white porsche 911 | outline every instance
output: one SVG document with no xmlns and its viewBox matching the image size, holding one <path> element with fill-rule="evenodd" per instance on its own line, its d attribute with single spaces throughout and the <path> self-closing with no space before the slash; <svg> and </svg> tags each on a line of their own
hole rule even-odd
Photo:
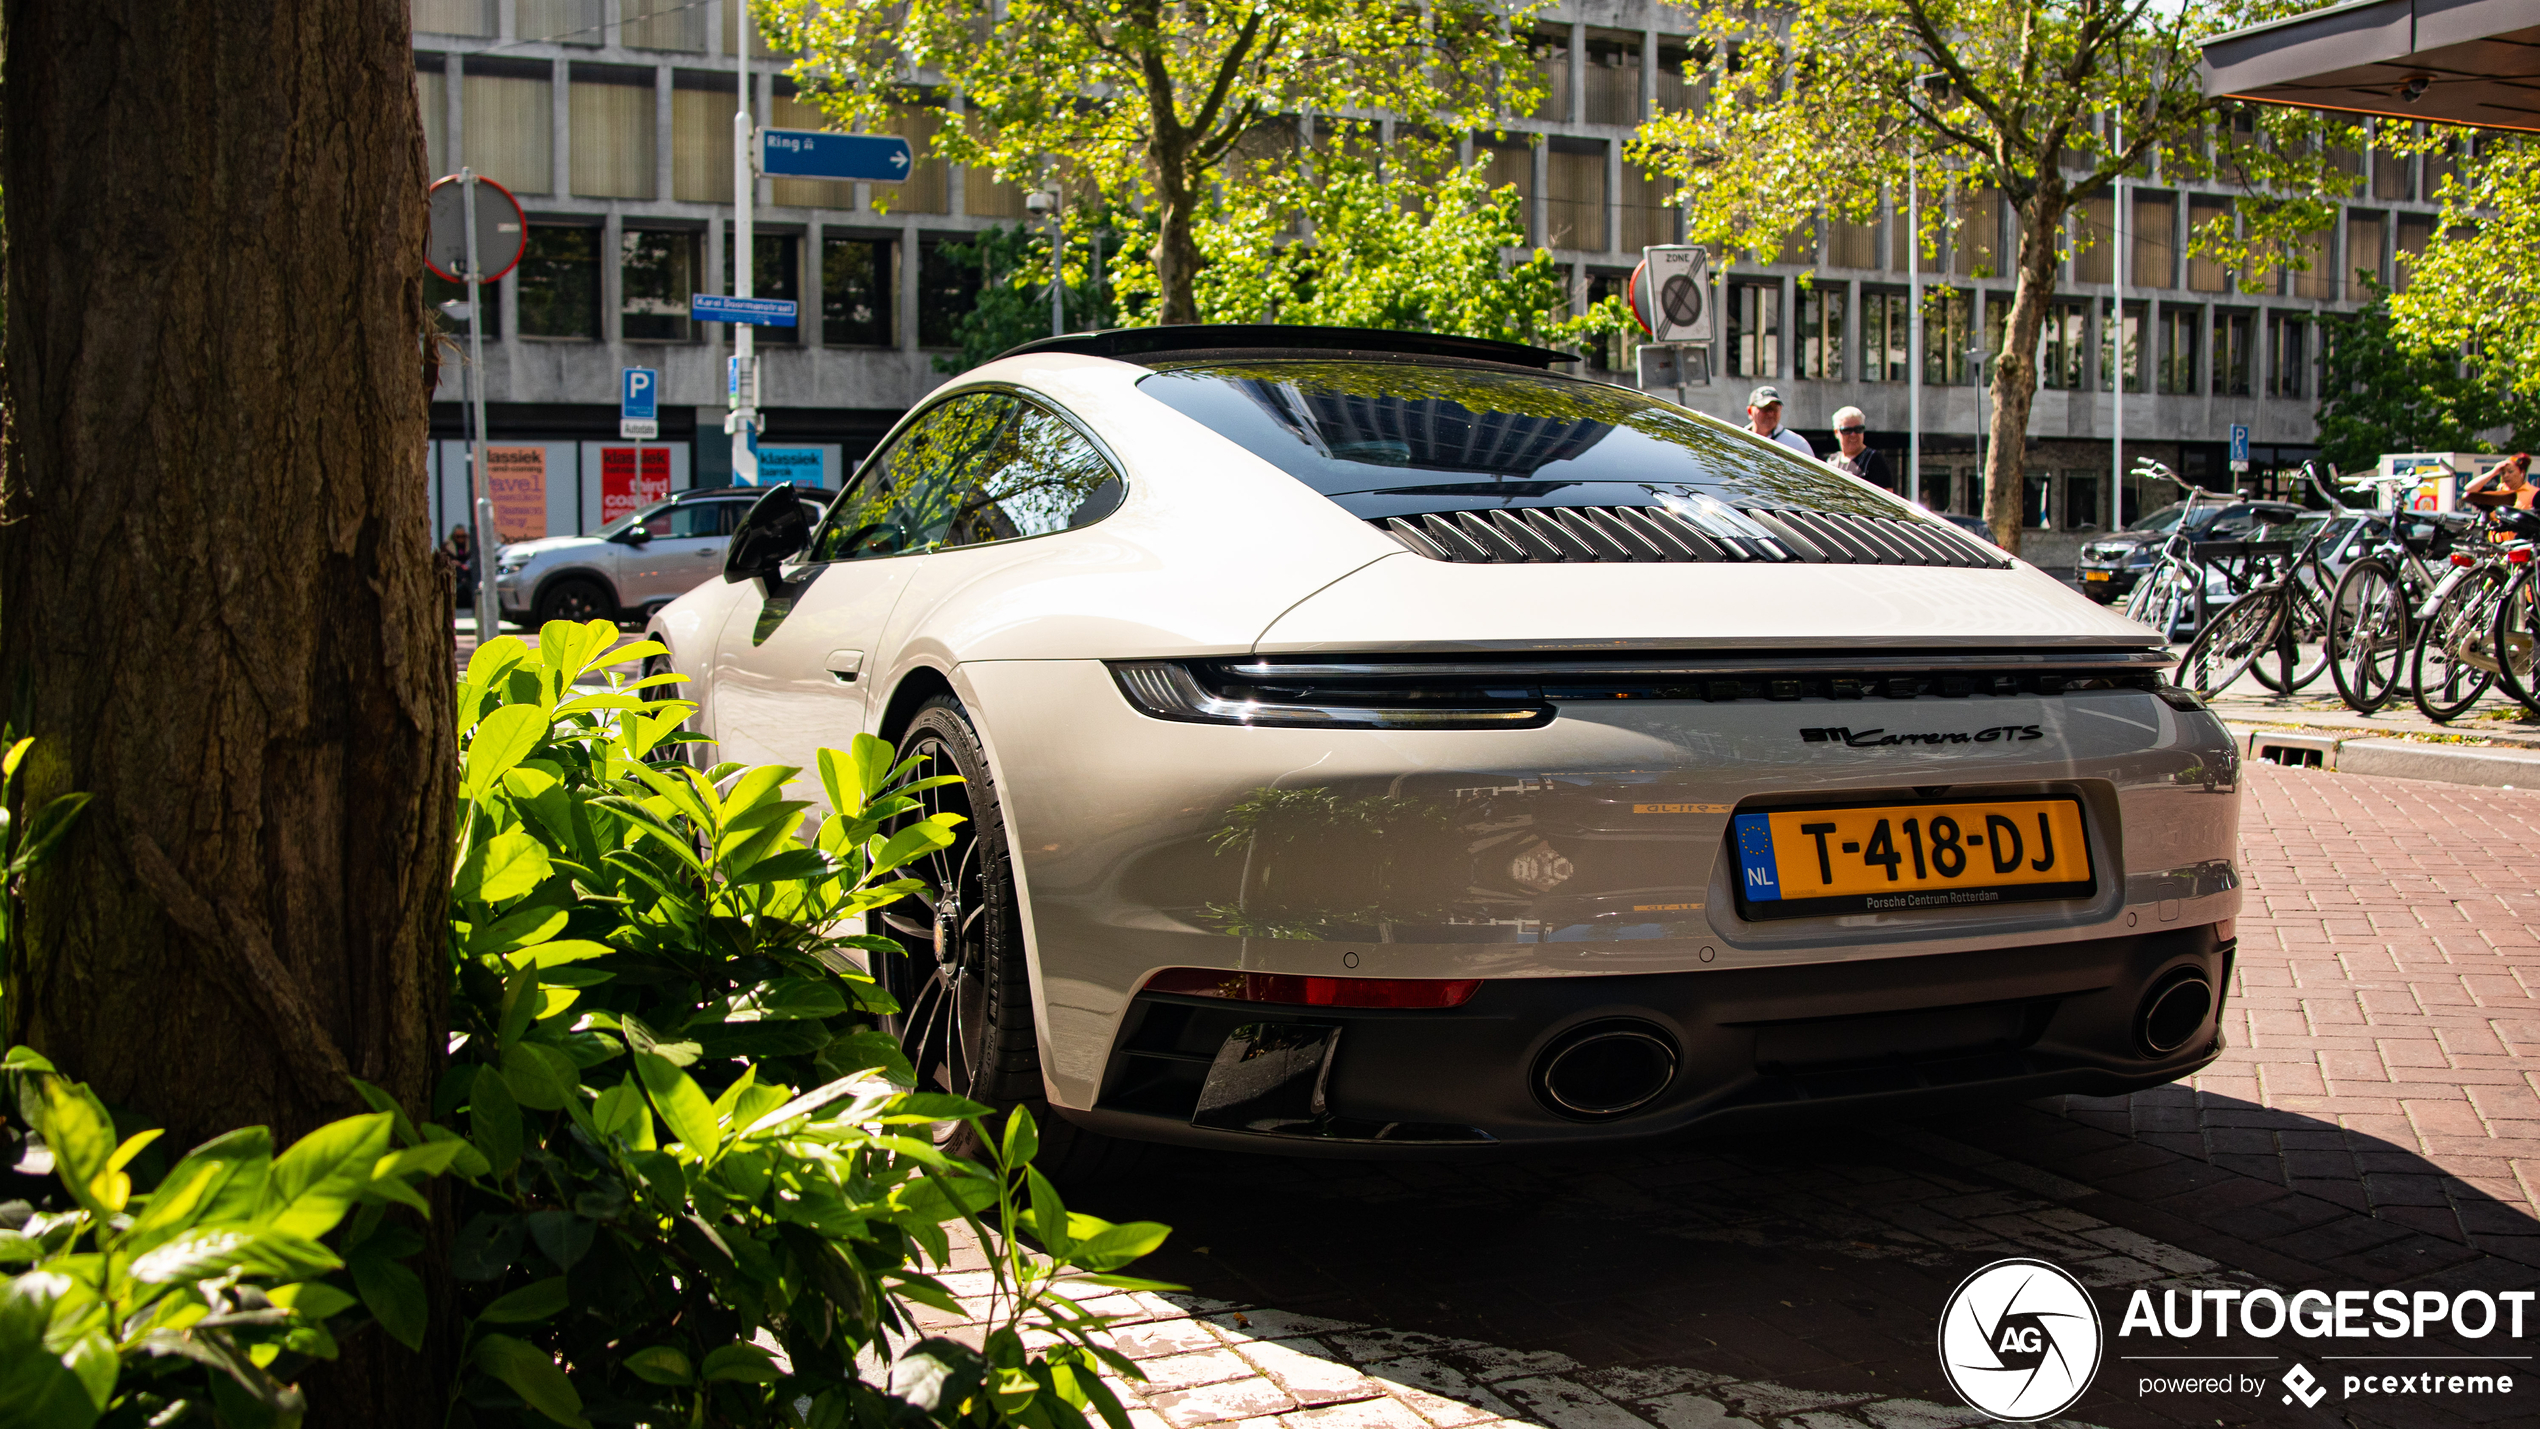
<svg viewBox="0 0 2540 1429">
<path fill-rule="evenodd" d="M 907 952 L 879 971 L 904 1008 L 894 1027 L 926 1082 L 1124 1138 L 1357 1154 L 1546 1145 L 1958 1095 L 2110 1094 L 2182 1077 L 2217 1056 L 2237 908 L 2238 754 L 2220 721 L 2164 679 L 2157 637 L 1916 507 L 1753 435 L 1629 390 L 1551 373 L 1564 354 L 1468 339 L 1307 328 L 1190 326 L 1034 342 L 949 384 L 904 418 L 814 527 L 789 492 L 770 492 L 732 541 L 725 572 L 652 621 L 722 758 L 812 766 L 814 751 L 868 731 L 964 776 L 940 797 L 971 820 L 931 871 L 940 895 L 882 919 Z"/>
</svg>

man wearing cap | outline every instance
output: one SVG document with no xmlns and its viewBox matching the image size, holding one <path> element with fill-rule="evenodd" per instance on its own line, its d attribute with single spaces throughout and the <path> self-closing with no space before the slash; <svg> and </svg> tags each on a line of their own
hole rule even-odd
<svg viewBox="0 0 2540 1429">
<path fill-rule="evenodd" d="M 1776 386 L 1762 384 L 1751 391 L 1746 410 L 1751 431 L 1788 447 L 1803 456 L 1813 459 L 1816 455 L 1810 443 L 1795 431 L 1781 425 L 1783 398 Z"/>
</svg>

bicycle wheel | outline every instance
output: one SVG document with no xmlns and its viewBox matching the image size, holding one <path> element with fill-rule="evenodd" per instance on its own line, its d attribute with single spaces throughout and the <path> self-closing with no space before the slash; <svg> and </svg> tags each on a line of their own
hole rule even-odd
<svg viewBox="0 0 2540 1429">
<path fill-rule="evenodd" d="M 2390 703 L 2404 674 L 2411 635 L 2407 594 L 2398 573 L 2378 559 L 2358 560 L 2344 572 L 2330 598 L 2327 615 L 2327 659 L 2332 678 L 2342 700 L 2358 712 L 2371 713 Z"/>
<path fill-rule="evenodd" d="M 2156 630 L 2165 642 L 2175 643 L 2180 637 L 2179 623 L 2190 607 L 2190 576 L 2176 567 L 2162 567 L 2146 576 L 2137 593 L 2142 597 L 2139 611 L 2131 601 L 2127 614 Z"/>
<path fill-rule="evenodd" d="M 2311 576 L 2299 575 L 2285 583 L 2285 618 L 2271 650 L 2253 661 L 2250 673 L 2265 688 L 2279 694 L 2293 694 L 2315 682 L 2329 667 L 2330 659 L 2327 637 L 2328 595 Z"/>
<path fill-rule="evenodd" d="M 2211 699 L 2238 678 L 2262 655 L 2272 655 L 2285 615 L 2285 592 L 2281 586 L 2264 586 L 2240 598 L 2204 624 L 2186 648 L 2175 676 L 2178 683 L 2204 699 Z"/>
<path fill-rule="evenodd" d="M 2492 629 L 2496 596 L 2503 583 L 2502 574 L 2491 567 L 2473 571 L 2452 588 L 2419 628 L 2411 656 L 2412 694 L 2419 711 L 2437 722 L 2448 722 L 2468 710 L 2495 682 L 2495 668 L 2488 642 Z"/>
<path fill-rule="evenodd" d="M 2498 666 L 2498 683 L 2523 706 L 2527 716 L 2540 719 L 2540 680 L 2535 679 L 2535 667 L 2540 667 L 2540 605 L 2534 605 L 2540 591 L 2531 566 L 2517 567 L 2496 603 L 2494 626 L 2490 640 Z"/>
</svg>

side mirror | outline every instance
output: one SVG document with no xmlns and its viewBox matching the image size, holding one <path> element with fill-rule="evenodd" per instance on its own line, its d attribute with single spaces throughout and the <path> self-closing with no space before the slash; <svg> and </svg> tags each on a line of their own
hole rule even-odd
<svg viewBox="0 0 2540 1429">
<path fill-rule="evenodd" d="M 652 537 L 648 528 L 641 524 L 637 524 L 620 533 L 616 539 L 631 546 L 640 548 L 648 544 Z"/>
<path fill-rule="evenodd" d="M 749 508 L 728 543 L 723 575 L 728 584 L 774 574 L 787 558 L 803 550 L 810 541 L 811 524 L 791 483 L 771 487 Z"/>
</svg>

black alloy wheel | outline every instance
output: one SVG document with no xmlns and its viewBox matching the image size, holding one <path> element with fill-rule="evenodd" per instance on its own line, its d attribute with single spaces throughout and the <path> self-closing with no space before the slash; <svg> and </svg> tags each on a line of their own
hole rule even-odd
<svg viewBox="0 0 2540 1429">
<path fill-rule="evenodd" d="M 549 621 L 560 620 L 584 623 L 594 619 L 614 618 L 615 610 L 606 590 L 595 581 L 581 577 L 567 577 L 556 581 L 540 594 L 537 604 L 537 621 L 540 626 Z"/>
</svg>

